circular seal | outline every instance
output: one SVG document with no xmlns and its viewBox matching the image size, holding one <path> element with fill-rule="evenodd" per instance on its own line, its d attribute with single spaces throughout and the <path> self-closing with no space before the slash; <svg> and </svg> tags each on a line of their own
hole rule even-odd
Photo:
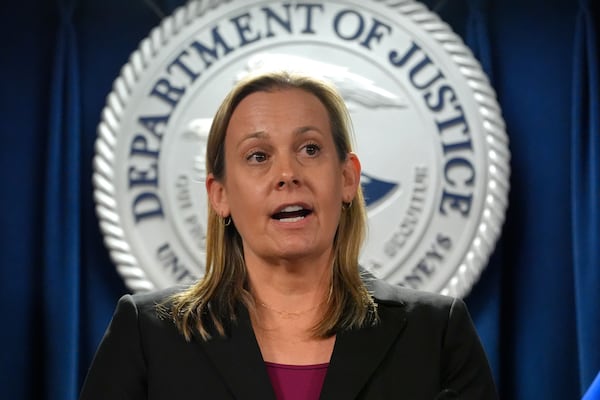
<svg viewBox="0 0 600 400">
<path fill-rule="evenodd" d="M 288 68 L 313 73 L 332 81 L 346 99 L 354 124 L 356 147 L 364 169 L 361 179 L 367 201 L 369 232 L 360 260 L 362 267 L 390 283 L 457 296 L 465 296 L 484 268 L 502 227 L 508 199 L 509 152 L 505 126 L 492 88 L 472 53 L 441 19 L 416 1 L 380 1 L 346 0 L 303 2 L 246 0 L 242 1 L 195 1 L 187 3 L 153 30 L 123 68 L 110 93 L 99 124 L 94 163 L 94 193 L 101 229 L 113 261 L 131 291 L 143 291 L 197 280 L 204 272 L 206 210 L 204 148 L 212 116 L 224 96 L 240 77 L 259 68 Z"/>
</svg>

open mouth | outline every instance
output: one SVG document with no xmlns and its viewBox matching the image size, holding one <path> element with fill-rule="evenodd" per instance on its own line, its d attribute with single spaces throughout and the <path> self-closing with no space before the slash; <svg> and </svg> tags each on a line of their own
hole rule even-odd
<svg viewBox="0 0 600 400">
<path fill-rule="evenodd" d="M 299 221 L 303 219 L 307 216 L 312 213 L 312 210 L 308 209 L 302 207 L 297 205 L 289 206 L 284 208 L 280 211 L 272 215 L 272 218 L 277 220 L 281 222 L 295 222 Z"/>
</svg>

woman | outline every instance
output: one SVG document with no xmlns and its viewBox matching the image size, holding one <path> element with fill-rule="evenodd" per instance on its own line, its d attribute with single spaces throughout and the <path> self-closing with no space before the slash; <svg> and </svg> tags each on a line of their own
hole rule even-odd
<svg viewBox="0 0 600 400">
<path fill-rule="evenodd" d="M 357 262 L 366 224 L 365 210 L 360 185 L 360 161 L 351 150 L 348 113 L 339 94 L 326 83 L 311 77 L 282 72 L 255 74 L 237 84 L 218 109 L 212 125 L 207 148 L 207 191 L 210 202 L 207 236 L 206 276 L 189 288 L 177 288 L 156 293 L 122 297 L 85 381 L 80 399 L 319 399 L 432 399 L 436 398 L 495 399 L 496 395 L 487 360 L 463 301 L 442 296 L 412 291 L 361 276 Z"/>
</svg>

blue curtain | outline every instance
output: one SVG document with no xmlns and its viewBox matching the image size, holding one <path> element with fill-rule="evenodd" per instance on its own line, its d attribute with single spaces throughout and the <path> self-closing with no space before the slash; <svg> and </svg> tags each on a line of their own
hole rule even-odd
<svg viewBox="0 0 600 400">
<path fill-rule="evenodd" d="M 485 348 L 492 368 L 496 384 L 501 387 L 500 364 L 500 335 L 501 321 L 500 316 L 501 296 L 500 275 L 502 267 L 502 238 L 500 238 L 479 283 L 473 290 L 466 299 Z M 489 2 L 485 0 L 467 0 L 466 27 L 464 34 L 464 40 L 480 63 L 482 68 L 488 77 L 491 85 L 495 86 L 493 70 L 489 25 Z M 446 7 L 450 7 L 450 3 L 446 3 Z"/>
<path fill-rule="evenodd" d="M 4 347 L 0 353 L 0 391 L 2 398 L 25 399 L 44 398 L 42 394 L 43 348 L 41 340 L 44 334 L 41 290 L 48 284 L 42 276 L 44 207 L 45 161 L 47 154 L 48 111 L 50 107 L 49 93 L 58 19 L 55 4 L 51 2 L 39 2 L 35 4 L 0 2 L 0 36 L 3 42 L 0 69 L 2 80 L 0 87 L 0 133 L 2 141 L 0 147 L 0 259 L 0 310 L 3 320 L 0 330 L 0 340 Z M 36 13 L 31 12 L 37 6 Z"/>
<path fill-rule="evenodd" d="M 498 95 L 510 141 L 512 175 L 508 209 L 503 232 L 488 266 L 466 300 L 490 359 L 502 399 L 517 400 L 545 398 L 580 399 L 600 369 L 600 293 L 600 131 L 598 19 L 598 1 L 586 0 L 423 0 L 460 34 L 480 61 Z M 153 27 L 185 1 L 67 0 L 20 2 L 0 1 L 2 49 L 0 100 L 0 309 L 5 321 L 0 329 L 0 339 L 6 346 L 0 353 L 0 392 L 5 399 L 76 399 L 81 382 L 119 296 L 128 292 L 106 252 L 94 209 L 91 175 L 97 124 L 108 93 L 123 64 Z"/>
<path fill-rule="evenodd" d="M 80 298 L 80 204 L 80 166 L 82 162 L 80 147 L 81 139 L 79 73 L 76 34 L 73 24 L 74 0 L 63 0 L 58 2 L 59 19 L 50 100 L 48 139 L 46 166 L 43 241 L 43 255 L 42 318 L 40 322 L 44 333 L 42 346 L 44 379 L 42 388 L 45 398 L 52 400 L 69 400 L 78 398 L 79 376 L 73 372 L 78 371 Z"/>
<path fill-rule="evenodd" d="M 573 256 L 578 351 L 581 389 L 585 391 L 600 370 L 600 313 L 597 308 L 600 303 L 600 82 L 600 70 L 597 28 L 590 0 L 579 0 L 580 8 L 577 16 L 574 47 L 573 74 L 571 170 L 572 174 L 572 182 Z"/>
</svg>

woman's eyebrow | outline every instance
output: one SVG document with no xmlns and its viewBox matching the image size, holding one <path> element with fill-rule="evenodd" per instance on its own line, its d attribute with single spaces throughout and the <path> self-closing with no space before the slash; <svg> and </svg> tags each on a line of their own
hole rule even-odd
<svg viewBox="0 0 600 400">
<path fill-rule="evenodd" d="M 322 133 L 320 129 L 317 127 L 315 126 L 310 125 L 306 126 L 303 126 L 295 129 L 293 134 L 297 136 L 303 134 L 310 131 L 315 131 L 319 133 Z"/>
<path fill-rule="evenodd" d="M 267 132 L 263 131 L 258 131 L 256 132 L 252 132 L 244 135 L 241 139 L 237 145 L 238 148 L 245 142 L 249 140 L 256 139 L 266 139 L 270 136 Z"/>
<path fill-rule="evenodd" d="M 255 132 L 251 132 L 243 136 L 237 145 L 238 148 L 243 145 L 246 141 L 255 139 L 260 140 L 268 139 L 271 135 L 265 131 L 257 131 Z M 316 132 L 322 134 L 321 130 L 317 126 L 308 125 L 307 126 L 303 126 L 296 128 L 293 132 L 293 136 L 300 136 L 308 132 Z"/>
</svg>

